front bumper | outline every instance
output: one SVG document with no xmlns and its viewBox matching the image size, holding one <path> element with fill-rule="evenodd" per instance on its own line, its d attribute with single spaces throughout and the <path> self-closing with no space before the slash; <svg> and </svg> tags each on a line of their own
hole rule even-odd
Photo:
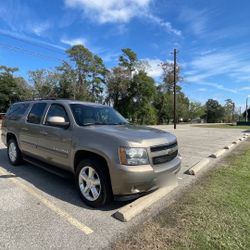
<svg viewBox="0 0 250 250">
<path fill-rule="evenodd" d="M 131 195 L 136 197 L 138 194 L 151 191 L 161 186 L 161 184 L 171 176 L 178 173 L 181 167 L 181 158 L 179 155 L 172 160 L 166 163 L 153 166 L 149 165 L 134 166 L 130 166 L 118 165 L 115 172 L 112 177 L 112 184 L 113 194 L 116 196 L 129 196 Z"/>
</svg>

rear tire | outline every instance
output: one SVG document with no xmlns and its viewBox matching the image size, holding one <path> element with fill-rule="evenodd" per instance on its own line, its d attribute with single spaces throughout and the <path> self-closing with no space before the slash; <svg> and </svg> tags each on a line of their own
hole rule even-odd
<svg viewBox="0 0 250 250">
<path fill-rule="evenodd" d="M 23 160 L 22 155 L 22 154 L 16 141 L 14 138 L 11 138 L 8 142 L 7 152 L 9 161 L 12 165 L 16 166 L 21 164 Z"/>
<path fill-rule="evenodd" d="M 77 167 L 76 176 L 76 180 L 77 188 L 79 192 L 81 199 L 89 206 L 96 208 L 101 207 L 109 203 L 112 199 L 112 191 L 111 186 L 110 179 L 102 162 L 98 161 L 94 159 L 85 159 L 80 162 Z"/>
</svg>

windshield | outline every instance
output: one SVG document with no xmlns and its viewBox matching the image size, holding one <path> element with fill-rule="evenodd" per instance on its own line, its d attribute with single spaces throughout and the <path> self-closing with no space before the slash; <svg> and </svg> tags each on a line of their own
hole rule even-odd
<svg viewBox="0 0 250 250">
<path fill-rule="evenodd" d="M 121 125 L 126 124 L 128 123 L 125 118 L 120 115 L 117 111 L 110 107 L 100 106 L 89 106 L 81 104 L 70 104 L 70 106 L 76 122 L 79 126 L 96 125 Z"/>
</svg>

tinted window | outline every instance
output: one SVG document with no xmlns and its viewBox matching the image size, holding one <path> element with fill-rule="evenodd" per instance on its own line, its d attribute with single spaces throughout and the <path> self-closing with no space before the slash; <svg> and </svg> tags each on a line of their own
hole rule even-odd
<svg viewBox="0 0 250 250">
<path fill-rule="evenodd" d="M 64 117 L 65 121 L 66 122 L 70 121 L 69 120 L 66 112 L 63 106 L 58 104 L 52 104 L 50 108 L 49 109 L 46 120 L 46 126 L 47 124 L 47 120 L 49 117 L 56 116 Z"/>
<path fill-rule="evenodd" d="M 37 103 L 35 104 L 34 104 L 28 116 L 28 117 L 27 121 L 31 123 L 39 124 L 41 122 L 42 116 L 46 106 L 46 103 Z"/>
<path fill-rule="evenodd" d="M 6 115 L 6 118 L 12 120 L 16 120 L 22 117 L 22 115 L 24 115 L 27 110 L 29 106 L 29 104 L 27 103 L 22 103 L 18 104 L 15 104 L 11 106 Z"/>
</svg>

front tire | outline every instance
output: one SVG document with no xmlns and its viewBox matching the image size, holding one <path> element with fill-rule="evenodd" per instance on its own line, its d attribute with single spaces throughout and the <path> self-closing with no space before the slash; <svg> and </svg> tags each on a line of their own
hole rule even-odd
<svg viewBox="0 0 250 250">
<path fill-rule="evenodd" d="M 13 138 L 8 141 L 8 145 L 7 149 L 8 157 L 10 163 L 15 166 L 21 164 L 22 162 L 22 154 L 15 139 L 14 140 Z"/>
<path fill-rule="evenodd" d="M 76 182 L 78 190 L 80 194 L 81 199 L 89 206 L 97 208 L 103 206 L 107 204 L 111 201 L 112 197 L 112 193 L 111 186 L 108 174 L 105 168 L 102 163 L 96 160 L 92 159 L 85 159 L 78 164 L 76 174 Z"/>
</svg>

